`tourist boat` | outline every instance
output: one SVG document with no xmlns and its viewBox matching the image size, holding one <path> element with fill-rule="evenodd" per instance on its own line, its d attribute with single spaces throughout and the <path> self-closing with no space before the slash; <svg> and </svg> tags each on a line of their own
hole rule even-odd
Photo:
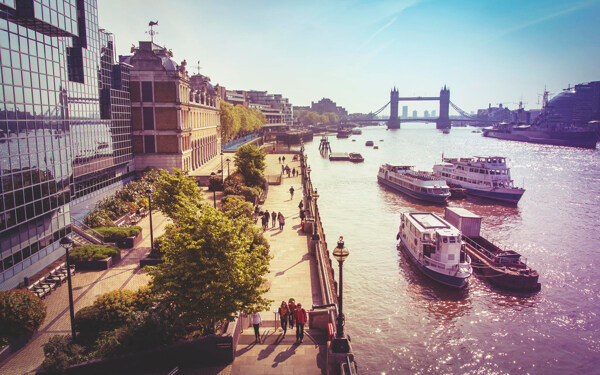
<svg viewBox="0 0 600 375">
<path fill-rule="evenodd" d="M 534 292 L 540 290 L 541 285 L 538 281 L 539 273 L 528 266 L 525 259 L 518 253 L 512 250 L 503 250 L 480 235 L 481 217 L 463 208 L 446 207 L 444 219 L 460 230 L 466 245 L 466 250 L 472 260 L 473 269 L 492 284 L 500 288 L 522 292 Z"/>
<path fill-rule="evenodd" d="M 424 212 L 401 213 L 401 222 L 397 239 L 399 239 L 398 248 L 403 249 L 410 259 L 425 275 L 438 282 L 452 287 L 463 288 L 468 284 L 468 278 L 472 273 L 471 260 L 466 251 L 460 231 L 434 213 Z"/>
<path fill-rule="evenodd" d="M 383 184 L 410 196 L 419 199 L 436 203 L 445 203 L 450 195 L 449 189 L 444 180 L 437 178 L 432 173 L 414 171 L 413 166 L 394 166 L 389 164 L 385 164 L 380 167 L 378 174 L 378 181 Z"/>
<path fill-rule="evenodd" d="M 449 186 L 456 187 L 461 187 L 467 189 L 467 193 L 472 195 L 499 200 L 516 204 L 521 198 L 525 190 L 521 188 L 513 186 L 513 181 L 510 176 L 510 169 L 506 166 L 506 157 L 492 156 L 479 156 L 472 158 L 442 158 L 443 163 L 434 165 L 433 169 L 434 173 L 437 177 L 446 181 Z"/>
<path fill-rule="evenodd" d="M 449 134 L 450 133 L 450 129 L 443 129 L 442 132 L 444 134 Z"/>
<path fill-rule="evenodd" d="M 360 153 L 349 153 L 348 156 L 350 161 L 353 162 L 363 162 L 364 160 L 364 159 Z"/>
<path fill-rule="evenodd" d="M 343 128 L 339 128 L 336 137 L 339 138 L 348 138 L 351 134 L 351 129 Z"/>
<path fill-rule="evenodd" d="M 356 135 L 360 135 L 362 134 L 362 130 L 360 129 L 352 129 L 351 134 Z"/>
<path fill-rule="evenodd" d="M 372 141 L 366 141 L 365 146 L 373 146 L 374 144 L 374 142 Z"/>
<path fill-rule="evenodd" d="M 377 146 L 372 147 L 375 149 L 379 149 L 379 147 Z"/>
</svg>

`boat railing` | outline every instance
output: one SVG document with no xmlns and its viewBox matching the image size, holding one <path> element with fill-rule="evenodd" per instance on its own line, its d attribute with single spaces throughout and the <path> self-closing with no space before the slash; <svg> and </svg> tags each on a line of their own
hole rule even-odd
<svg viewBox="0 0 600 375">
<path fill-rule="evenodd" d="M 434 260 L 428 257 L 424 256 L 425 265 L 429 265 L 435 267 L 435 268 L 439 268 L 444 270 L 447 269 L 447 268 L 445 264 Z"/>
</svg>

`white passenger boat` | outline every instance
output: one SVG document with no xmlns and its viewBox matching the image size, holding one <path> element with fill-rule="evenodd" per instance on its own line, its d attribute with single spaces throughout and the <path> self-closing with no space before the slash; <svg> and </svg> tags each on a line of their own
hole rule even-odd
<svg viewBox="0 0 600 375">
<path fill-rule="evenodd" d="M 525 191 L 523 188 L 515 187 L 510 175 L 510 169 L 506 166 L 506 157 L 492 156 L 477 156 L 473 158 L 443 158 L 443 163 L 434 165 L 433 169 L 434 173 L 437 177 L 445 180 L 449 186 L 457 186 L 467 189 L 468 194 L 514 203 L 518 202 Z"/>
<path fill-rule="evenodd" d="M 427 276 L 438 282 L 452 287 L 461 288 L 467 285 L 468 277 L 472 274 L 471 259 L 467 254 L 460 231 L 434 213 L 424 212 L 401 213 L 401 223 L 397 237 L 400 241 L 398 247 L 403 249 L 413 263 Z"/>
<path fill-rule="evenodd" d="M 449 188 L 444 180 L 436 177 L 431 173 L 414 171 L 413 166 L 395 166 L 388 164 L 384 164 L 379 168 L 378 177 L 378 181 L 392 188 L 415 198 L 436 203 L 445 203 L 450 196 Z"/>
</svg>

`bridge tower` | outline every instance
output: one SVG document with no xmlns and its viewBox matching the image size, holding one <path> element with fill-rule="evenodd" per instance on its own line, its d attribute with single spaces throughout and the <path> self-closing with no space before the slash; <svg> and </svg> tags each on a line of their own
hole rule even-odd
<svg viewBox="0 0 600 375">
<path fill-rule="evenodd" d="M 450 92 L 446 87 L 446 85 L 444 85 L 440 92 L 439 102 L 440 106 L 439 113 L 439 117 L 436 122 L 436 129 L 447 129 L 451 127 L 451 122 L 449 118 L 449 114 Z"/>
<path fill-rule="evenodd" d="M 398 115 L 399 97 L 399 93 L 396 87 L 391 90 L 390 97 L 390 118 L 387 125 L 389 129 L 400 129 L 400 120 Z"/>
</svg>

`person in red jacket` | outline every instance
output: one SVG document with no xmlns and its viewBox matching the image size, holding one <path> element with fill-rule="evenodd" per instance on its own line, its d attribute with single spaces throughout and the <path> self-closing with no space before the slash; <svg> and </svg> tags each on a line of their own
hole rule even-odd
<svg viewBox="0 0 600 375">
<path fill-rule="evenodd" d="M 301 343 L 303 341 L 304 333 L 304 325 L 307 321 L 308 319 L 306 310 L 303 308 L 301 303 L 298 303 L 295 313 L 296 329 L 296 341 Z"/>
</svg>

